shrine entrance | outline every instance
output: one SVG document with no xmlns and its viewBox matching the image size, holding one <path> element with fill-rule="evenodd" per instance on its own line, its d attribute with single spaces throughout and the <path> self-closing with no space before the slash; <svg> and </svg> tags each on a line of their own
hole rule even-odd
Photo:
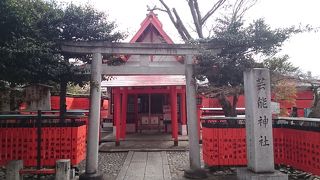
<svg viewBox="0 0 320 180">
<path fill-rule="evenodd" d="M 129 75 L 179 75 L 185 77 L 185 82 L 188 126 L 190 169 L 195 171 L 201 168 L 200 159 L 200 151 L 197 116 L 195 80 L 193 76 L 193 56 L 199 53 L 197 49 L 189 45 L 177 44 L 133 43 L 135 44 L 121 43 L 91 42 L 67 42 L 61 47 L 63 52 L 70 53 L 89 54 L 93 54 L 92 58 L 91 67 L 87 72 L 91 74 L 90 101 L 90 109 L 88 125 L 86 168 L 85 174 L 81 175 L 79 179 L 84 179 L 87 177 L 102 177 L 98 172 L 98 149 L 100 110 L 101 88 L 101 76 L 105 74 L 113 76 L 120 75 L 124 76 Z M 119 103 L 114 106 L 116 114 L 115 121 L 117 128 L 116 134 L 118 138 L 125 133 L 120 134 L 119 129 L 123 123 L 125 128 L 126 121 L 120 121 L 127 118 L 120 118 L 121 111 L 127 112 L 127 102 L 122 103 L 122 109 L 119 102 L 127 100 L 130 89 L 118 88 L 114 94 L 114 100 Z M 119 66 L 111 66 L 102 62 L 102 54 L 139 55 L 141 61 L 129 63 L 129 62 Z M 157 61 L 146 61 L 146 59 L 156 55 L 163 56 L 180 56 L 185 58 L 180 62 L 163 61 L 160 65 Z M 165 90 L 170 93 L 171 107 L 171 112 L 177 112 L 177 94 L 178 90 L 172 85 Z M 175 133 L 173 138 L 175 143 L 178 143 L 177 134 L 177 113 L 171 113 L 173 129 Z M 121 113 L 125 116 L 128 113 Z M 141 92 L 141 101 L 143 96 Z M 154 96 L 155 99 L 160 97 Z"/>
<path fill-rule="evenodd" d="M 63 52 L 77 54 L 88 54 L 92 55 L 91 67 L 87 69 L 86 73 L 91 74 L 90 93 L 90 110 L 88 126 L 86 168 L 86 172 L 80 178 L 85 179 L 85 177 L 101 177 L 97 172 L 98 162 L 98 142 L 99 132 L 101 85 L 112 89 L 113 121 L 116 138 L 116 144 L 119 145 L 121 140 L 125 138 L 126 134 L 130 129 L 134 132 L 144 131 L 154 129 L 157 131 L 171 132 L 172 138 L 174 145 L 178 145 L 178 135 L 181 123 L 181 134 L 186 134 L 188 128 L 190 164 L 190 169 L 195 170 L 200 169 L 200 155 L 199 136 L 198 132 L 199 128 L 197 113 L 196 98 L 196 84 L 193 74 L 193 56 L 199 54 L 199 47 L 183 44 L 175 44 L 164 31 L 161 23 L 155 14 L 151 11 L 141 24 L 141 27 L 129 43 L 85 42 L 65 42 L 61 48 Z M 116 66 L 110 65 L 108 59 L 101 59 L 110 55 L 118 57 L 124 62 Z M 101 82 L 101 75 L 108 75 L 113 77 L 116 81 Z M 217 50 L 221 49 L 211 47 L 211 51 Z"/>
<path fill-rule="evenodd" d="M 160 86 L 131 86 L 113 87 L 112 90 L 111 107 L 113 107 L 111 111 L 114 118 L 114 134 L 116 137 L 116 141 L 120 141 L 126 139 L 126 134 L 139 133 L 152 133 L 152 132 L 160 134 L 171 133 L 174 140 L 177 140 L 178 134 L 187 135 L 186 116 L 186 104 L 185 77 L 183 77 L 183 85 L 176 82 L 178 85 L 163 86 L 163 84 Z M 111 82 L 103 83 L 103 85 L 111 85 L 112 81 Z M 120 125 L 116 123 L 116 122 L 120 121 Z M 119 132 L 117 137 L 117 129 Z"/>
<path fill-rule="evenodd" d="M 135 122 L 136 124 L 136 132 L 138 132 L 142 133 L 146 131 L 147 133 L 154 132 L 164 132 L 165 128 L 163 109 L 168 103 L 168 94 L 138 94 L 137 102 L 138 108 L 138 112 L 137 114 L 138 116 Z M 171 122 L 171 117 L 170 120 Z"/>
</svg>

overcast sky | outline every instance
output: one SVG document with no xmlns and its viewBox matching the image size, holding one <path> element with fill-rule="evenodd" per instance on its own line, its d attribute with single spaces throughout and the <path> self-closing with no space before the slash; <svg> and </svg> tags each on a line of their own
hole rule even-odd
<svg viewBox="0 0 320 180">
<path fill-rule="evenodd" d="M 255 19 L 264 18 L 273 28 L 282 27 L 286 27 L 300 24 L 305 25 L 309 24 L 315 27 L 320 27 L 320 0 L 260 0 L 246 15 L 246 21 L 250 22 Z M 62 0 L 60 1 L 79 3 L 84 3 L 88 2 L 93 5 L 98 9 L 107 13 L 111 19 L 117 22 L 119 30 L 124 31 L 128 33 L 128 42 L 140 27 L 140 24 L 147 14 L 147 5 L 161 7 L 157 0 L 73 0 Z M 290 60 L 295 66 L 299 66 L 304 71 L 311 71 L 313 76 L 320 76 L 320 58 L 318 54 L 320 51 L 320 32 L 311 32 L 296 35 L 294 36 L 284 44 L 281 54 L 287 54 L 290 56 Z M 163 25 L 164 29 L 171 38 L 177 43 L 181 42 L 177 33 L 166 14 L 162 12 L 157 12 L 159 18 Z M 182 19 L 192 25 L 191 17 L 188 13 L 188 8 L 184 0 L 166 0 L 171 7 L 176 7 Z M 204 10 L 203 15 L 210 6 L 212 0 L 198 0 L 200 8 Z M 214 20 L 214 17 L 208 21 Z"/>
</svg>

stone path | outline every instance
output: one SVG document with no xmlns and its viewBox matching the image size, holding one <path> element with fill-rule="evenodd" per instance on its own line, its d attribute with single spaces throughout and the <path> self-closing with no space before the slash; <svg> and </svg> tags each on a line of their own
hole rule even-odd
<svg viewBox="0 0 320 180">
<path fill-rule="evenodd" d="M 149 179 L 156 180 L 169 180 L 171 179 L 170 175 L 170 171 L 168 163 L 167 156 L 165 151 L 157 152 L 136 152 L 130 151 L 127 156 L 118 176 L 117 175 L 117 180 L 151 180 Z"/>
<path fill-rule="evenodd" d="M 179 139 L 178 146 L 174 146 L 174 143 L 170 134 L 127 134 L 126 139 L 120 141 L 120 146 L 115 146 L 115 137 L 111 134 L 110 133 L 104 136 L 103 136 L 99 150 L 101 152 L 113 152 L 136 151 L 184 151 L 188 150 L 188 137 L 186 136 L 179 136 Z"/>
</svg>

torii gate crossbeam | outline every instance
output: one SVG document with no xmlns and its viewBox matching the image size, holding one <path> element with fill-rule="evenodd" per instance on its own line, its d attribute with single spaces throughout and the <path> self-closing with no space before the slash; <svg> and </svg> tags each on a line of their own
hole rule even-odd
<svg viewBox="0 0 320 180">
<path fill-rule="evenodd" d="M 98 172 L 98 137 L 100 113 L 101 83 L 101 74 L 109 74 L 108 71 L 113 75 L 137 75 L 137 73 L 146 75 L 151 74 L 164 74 L 171 75 L 182 74 L 186 75 L 187 114 L 189 145 L 190 171 L 196 171 L 201 168 L 200 159 L 200 152 L 196 103 L 196 83 L 193 77 L 193 56 L 199 54 L 198 49 L 192 46 L 183 44 L 167 44 L 141 43 L 119 43 L 97 42 L 69 42 L 62 45 L 62 51 L 68 53 L 93 54 L 93 57 L 91 65 L 90 110 L 88 127 L 87 146 L 86 167 L 85 174 L 80 175 L 80 179 L 100 179 L 101 175 Z M 109 66 L 102 64 L 102 54 L 138 55 L 160 55 L 185 56 L 184 64 L 176 65 L 169 64 L 160 66 L 150 64 L 146 65 L 138 66 L 123 65 L 115 67 Z M 141 70 L 138 72 L 133 68 Z M 112 68 L 119 69 L 118 70 L 112 70 Z"/>
</svg>

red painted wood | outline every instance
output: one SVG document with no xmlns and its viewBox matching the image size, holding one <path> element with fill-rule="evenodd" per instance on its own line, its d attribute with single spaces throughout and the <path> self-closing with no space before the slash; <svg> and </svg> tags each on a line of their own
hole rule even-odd
<svg viewBox="0 0 320 180">
<path fill-rule="evenodd" d="M 297 94 L 297 99 L 307 99 L 312 100 L 314 95 L 312 91 L 310 90 L 301 90 L 303 91 L 298 91 Z"/>
<path fill-rule="evenodd" d="M 18 172 L 21 174 L 54 174 L 56 173 L 55 169 L 42 169 L 38 170 L 34 169 L 23 169 Z"/>
<path fill-rule="evenodd" d="M 171 111 L 171 117 L 172 133 L 172 138 L 174 138 L 174 141 L 178 141 L 178 128 L 177 111 L 177 92 L 175 87 L 173 86 L 171 87 L 170 88 L 171 92 L 170 93 Z"/>
<path fill-rule="evenodd" d="M 119 88 L 114 88 L 114 119 L 116 127 L 116 141 L 119 142 L 120 140 L 121 125 L 120 121 L 121 105 L 121 100 Z"/>
<path fill-rule="evenodd" d="M 181 92 L 181 112 L 180 110 L 181 114 L 181 123 L 182 125 L 186 125 L 186 95 L 184 91 L 182 94 Z"/>
<path fill-rule="evenodd" d="M 287 128 L 273 128 L 274 158 L 276 164 L 283 164 L 291 166 L 298 169 L 318 175 L 320 175 L 320 163 L 319 165 L 320 157 L 319 151 L 320 143 L 320 131 L 302 130 Z M 246 155 L 246 137 L 245 128 L 222 128 L 212 127 L 214 128 L 203 127 L 203 158 L 206 165 L 211 166 L 243 166 L 247 164 Z"/>
<path fill-rule="evenodd" d="M 135 131 L 138 132 L 138 96 L 136 93 L 134 96 L 134 106 L 135 120 Z"/>
<path fill-rule="evenodd" d="M 201 113 L 201 109 L 199 108 L 203 107 L 201 105 L 197 105 L 197 114 L 198 128 L 198 136 L 200 141 L 201 139 L 201 133 L 200 135 L 201 129 L 201 119 L 200 121 Z"/>
<path fill-rule="evenodd" d="M 69 105 L 70 109 L 89 109 L 89 98 L 85 97 L 75 97 L 77 98 L 73 97 L 75 98 L 70 98 L 70 102 L 71 104 Z M 67 105 L 68 107 L 68 104 Z"/>
<path fill-rule="evenodd" d="M 54 167 L 58 159 L 71 159 L 71 165 L 76 165 L 80 163 L 85 158 L 86 144 L 86 125 L 76 127 L 52 127 L 48 126 L 42 127 L 41 140 L 42 138 L 41 147 L 42 151 L 41 156 L 41 165 L 43 166 Z M 6 165 L 9 161 L 14 160 L 20 159 L 24 161 L 24 167 L 32 167 L 36 166 L 36 162 L 37 154 L 36 156 L 37 148 L 36 141 L 37 137 L 36 133 L 37 129 L 33 127 L 16 127 L 8 128 L 2 127 L 0 130 L 0 166 Z"/>
<path fill-rule="evenodd" d="M 115 87 L 142 87 L 145 89 L 151 89 L 151 87 L 163 87 L 167 88 L 169 86 L 185 86 L 185 77 L 181 75 L 147 75 L 149 76 L 143 75 L 136 75 L 132 76 L 114 76 L 114 79 L 112 79 L 108 81 L 104 81 L 102 82 L 102 86 Z"/>
<path fill-rule="evenodd" d="M 121 134 L 121 138 L 123 138 L 124 139 L 126 135 L 126 127 L 127 111 L 127 89 L 125 88 L 122 92 L 122 100 L 121 107 L 122 105 L 121 112 L 121 127 L 122 125 Z"/>
<path fill-rule="evenodd" d="M 128 94 L 168 94 L 170 93 L 170 89 L 152 89 L 148 87 L 141 89 L 130 89 L 126 92 L 128 92 Z M 184 90 L 182 89 L 176 89 L 177 93 L 183 93 Z"/>
<path fill-rule="evenodd" d="M 137 33 L 136 33 L 130 41 L 130 43 L 134 43 L 138 41 L 138 40 L 147 29 L 149 26 L 153 26 L 158 32 L 160 35 L 164 40 L 167 44 L 173 44 L 173 42 L 170 37 L 166 34 L 162 27 L 162 25 L 158 18 L 157 17 L 153 12 L 150 12 L 141 24 L 141 26 Z"/>
</svg>

